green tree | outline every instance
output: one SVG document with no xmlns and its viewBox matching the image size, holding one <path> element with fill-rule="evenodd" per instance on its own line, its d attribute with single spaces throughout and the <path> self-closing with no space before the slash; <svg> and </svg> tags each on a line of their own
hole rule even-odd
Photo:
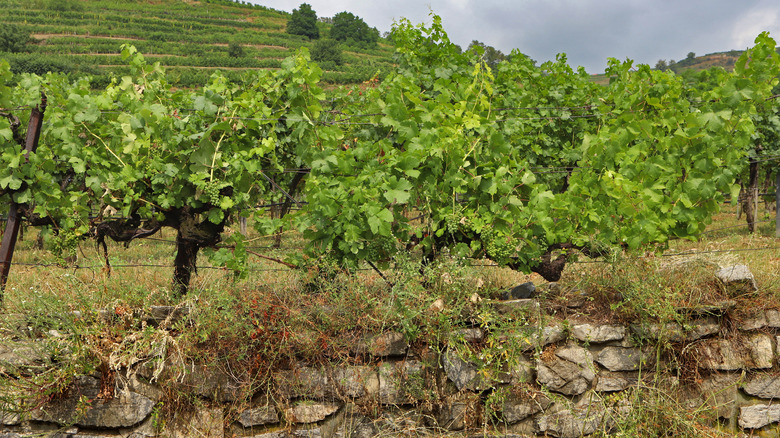
<svg viewBox="0 0 780 438">
<path fill-rule="evenodd" d="M 239 43 L 235 42 L 231 42 L 228 47 L 228 55 L 231 57 L 236 58 L 240 58 L 245 56 L 245 53 L 243 48 Z"/>
<path fill-rule="evenodd" d="M 314 44 L 311 51 L 311 59 L 323 65 L 328 65 L 325 63 L 331 63 L 335 65 L 343 65 L 343 55 L 340 46 L 336 41 L 329 39 L 321 39 Z"/>
<path fill-rule="evenodd" d="M 691 60 L 695 58 L 696 56 L 697 55 L 693 52 L 689 52 L 687 55 L 686 59 L 689 60 Z"/>
<path fill-rule="evenodd" d="M 298 9 L 293 9 L 291 17 L 287 24 L 287 33 L 295 35 L 300 35 L 308 37 L 310 39 L 317 39 L 320 37 L 318 28 L 317 27 L 317 17 L 316 13 L 308 3 L 302 3 Z"/>
<path fill-rule="evenodd" d="M 500 62 L 505 60 L 506 56 L 499 50 L 495 48 L 477 40 L 473 40 L 468 47 L 467 51 L 471 52 L 479 57 L 487 63 L 492 69 Z"/>
<path fill-rule="evenodd" d="M 0 52 L 5 52 L 16 53 L 25 51 L 26 47 L 30 40 L 30 35 L 18 26 L 13 24 L 4 24 L 0 29 Z"/>
<path fill-rule="evenodd" d="M 350 44 L 356 44 L 360 46 L 375 46 L 380 38 L 379 31 L 375 28 L 371 28 L 359 17 L 351 13 L 345 11 L 337 14 L 333 17 L 333 25 L 330 32 L 330 37 L 335 40 L 344 41 Z"/>
<path fill-rule="evenodd" d="M 668 65 L 666 61 L 662 59 L 659 59 L 655 65 L 655 69 L 660 71 L 664 71 L 668 70 Z"/>
</svg>

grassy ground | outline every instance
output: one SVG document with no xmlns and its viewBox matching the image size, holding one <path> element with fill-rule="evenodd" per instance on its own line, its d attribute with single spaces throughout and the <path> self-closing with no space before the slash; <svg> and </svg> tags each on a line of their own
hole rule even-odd
<svg viewBox="0 0 780 438">
<path fill-rule="evenodd" d="M 102 253 L 88 240 L 80 244 L 76 263 L 65 267 L 62 260 L 46 249 L 37 249 L 36 230 L 31 229 L 18 245 L 6 292 L 6 305 L 10 308 L 32 291 L 55 295 L 65 302 L 77 302 L 86 299 L 92 302 L 90 307 L 105 307 L 117 300 L 124 300 L 131 306 L 174 304 L 168 293 L 172 271 L 172 260 L 175 253 L 173 230 L 166 230 L 150 239 L 137 240 L 127 247 L 109 242 L 109 255 L 112 268 L 110 274 L 106 271 Z M 606 271 L 615 269 L 616 264 L 638 265 L 656 270 L 671 266 L 683 266 L 687 264 L 724 265 L 743 264 L 750 266 L 762 293 L 780 292 L 780 241 L 774 237 L 774 212 L 763 211 L 757 233 L 749 234 L 743 218 L 738 220 L 736 208 L 728 204 L 698 241 L 680 240 L 672 241 L 665 252 L 624 255 L 612 262 L 582 258 L 568 265 L 561 283 L 565 289 L 594 288 L 594 279 L 603 277 Z M 199 259 L 200 270 L 194 278 L 193 297 L 213 289 L 233 289 L 245 294 L 264 289 L 298 289 L 304 283 L 313 281 L 314 272 L 300 272 L 266 259 L 250 255 L 250 271 L 246 280 L 234 281 L 230 272 L 211 267 L 204 256 Z M 534 281 L 537 285 L 545 282 L 535 274 L 527 275 L 492 266 L 491 262 L 474 260 L 460 263 L 451 260 L 443 263 L 455 265 L 490 294 L 525 281 Z M 304 243 L 298 236 L 288 233 L 283 237 L 280 249 L 271 248 L 274 239 L 250 235 L 249 246 L 253 252 L 281 260 L 289 254 L 302 251 Z M 354 278 L 366 287 L 386 287 L 385 282 L 372 270 L 367 267 Z M 393 276 L 402 275 L 392 270 L 386 274 Z"/>
</svg>

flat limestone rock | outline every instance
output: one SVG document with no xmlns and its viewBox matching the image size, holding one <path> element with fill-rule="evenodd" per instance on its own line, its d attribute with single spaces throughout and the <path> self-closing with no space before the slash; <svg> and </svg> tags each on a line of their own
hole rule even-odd
<svg viewBox="0 0 780 438">
<path fill-rule="evenodd" d="M 83 427 L 100 428 L 118 428 L 134 426 L 144 420 L 150 414 L 155 403 L 150 399 L 133 392 L 123 392 L 113 398 L 105 400 L 97 398 L 101 390 L 101 384 L 98 379 L 87 376 L 80 376 L 72 385 L 66 397 L 52 401 L 31 413 L 31 419 L 38 421 L 52 422 L 62 425 L 75 425 Z M 93 400 L 87 409 L 82 412 L 80 401 L 84 397 Z"/>
<path fill-rule="evenodd" d="M 242 382 L 249 381 L 249 377 L 245 373 L 237 376 L 234 373 L 216 366 L 201 364 L 193 364 L 185 378 L 183 384 L 191 389 L 197 394 L 202 397 L 221 402 L 233 402 L 239 399 L 244 395 L 243 392 Z"/>
<path fill-rule="evenodd" d="M 510 397 L 503 403 L 502 410 L 502 415 L 507 424 L 513 424 L 523 420 L 548 408 L 551 404 L 550 399 L 542 393 L 535 393 L 527 397 L 522 398 L 514 397 Z"/>
<path fill-rule="evenodd" d="M 718 270 L 715 274 L 715 276 L 731 289 L 742 290 L 746 289 L 749 291 L 757 291 L 758 287 L 753 275 L 746 265 L 734 265 Z"/>
<path fill-rule="evenodd" d="M 705 369 L 724 371 L 733 371 L 743 369 L 767 369 L 772 367 L 774 353 L 772 339 L 768 334 L 755 334 L 744 338 L 726 339 L 718 338 L 708 339 L 699 344 L 695 349 L 699 359 L 699 366 Z"/>
<path fill-rule="evenodd" d="M 772 375 L 757 375 L 752 378 L 743 386 L 743 390 L 748 394 L 757 397 L 765 399 L 780 399 L 780 376 Z"/>
<path fill-rule="evenodd" d="M 461 393 L 444 401 L 438 410 L 435 416 L 437 422 L 439 426 L 450 431 L 459 431 L 473 426 L 474 420 L 478 418 L 477 413 L 480 409 L 481 401 L 478 395 L 473 393 Z"/>
<path fill-rule="evenodd" d="M 570 346 L 556 350 L 554 358 L 545 360 L 537 359 L 537 379 L 538 383 L 545 385 L 551 390 L 566 395 L 577 395 L 586 391 L 595 377 L 593 360 L 591 354 L 584 348 L 577 346 Z"/>
<path fill-rule="evenodd" d="M 330 380 L 326 374 L 322 369 L 308 366 L 299 366 L 292 369 L 279 372 L 274 376 L 275 384 L 278 389 L 285 397 L 290 398 L 305 397 L 315 399 L 323 399 L 329 393 L 331 386 Z"/>
<path fill-rule="evenodd" d="M 333 385 L 339 388 L 339 393 L 344 396 L 353 399 L 378 396 L 380 384 L 379 379 L 378 369 L 371 366 L 341 366 L 333 369 Z"/>
<path fill-rule="evenodd" d="M 601 429 L 604 418 L 605 412 L 597 408 L 582 410 L 578 409 L 574 410 L 565 410 L 552 414 L 539 416 L 536 420 L 537 431 L 545 435 L 560 438 L 579 438 L 584 436 L 590 435 Z"/>
<path fill-rule="evenodd" d="M 745 331 L 752 331 L 761 329 L 767 326 L 768 324 L 765 312 L 754 312 L 742 318 L 741 319 L 738 324 L 739 329 Z"/>
<path fill-rule="evenodd" d="M 595 361 L 606 368 L 611 371 L 636 371 L 647 364 L 649 359 L 639 348 L 629 348 L 609 346 L 601 350 L 596 356 Z"/>
<path fill-rule="evenodd" d="M 585 324 L 573 325 L 571 333 L 573 337 L 583 342 L 594 343 L 599 343 L 622 340 L 626 335 L 627 331 L 626 327 L 618 325 L 594 325 L 585 323 Z"/>
<path fill-rule="evenodd" d="M 369 341 L 368 350 L 369 354 L 380 357 L 389 356 L 398 356 L 406 354 L 409 345 L 402 333 L 396 332 L 385 332 L 374 337 Z"/>
<path fill-rule="evenodd" d="M 45 365 L 49 360 L 43 352 L 41 344 L 39 343 L 27 341 L 17 341 L 5 339 L 0 339 L 0 373 L 14 375 L 29 375 L 43 371 Z"/>
<path fill-rule="evenodd" d="M 534 372 L 532 362 L 524 356 L 520 356 L 516 364 L 511 365 L 508 370 L 509 382 L 514 385 L 531 382 L 533 380 Z"/>
<path fill-rule="evenodd" d="M 482 391 L 486 389 L 491 385 L 480 374 L 477 365 L 471 362 L 465 360 L 459 357 L 456 351 L 448 349 L 443 358 L 444 371 L 447 376 L 455 385 L 460 390 Z"/>
<path fill-rule="evenodd" d="M 455 331 L 451 333 L 450 337 L 455 340 L 461 340 L 472 343 L 477 342 L 481 342 L 485 337 L 485 332 L 480 328 L 464 328 Z"/>
<path fill-rule="evenodd" d="M 620 372 L 600 371 L 594 389 L 598 392 L 617 392 L 625 390 L 637 384 L 638 380 L 638 373 L 634 372 Z"/>
<path fill-rule="evenodd" d="M 770 309 L 766 311 L 765 315 L 768 326 L 774 328 L 780 328 L 780 310 L 774 309 Z"/>
<path fill-rule="evenodd" d="M 266 405 L 245 410 L 238 416 L 238 421 L 242 426 L 246 428 L 270 424 L 274 424 L 279 422 L 279 415 L 277 410 L 274 406 Z"/>
<path fill-rule="evenodd" d="M 171 438 L 188 438 L 192 437 L 209 438 L 224 438 L 224 411 L 222 407 L 197 407 L 195 410 L 177 421 L 165 429 L 163 436 Z M 137 435 L 137 438 L 148 437 L 146 433 Z M 136 438 L 131 435 L 127 438 Z"/>
<path fill-rule="evenodd" d="M 641 325 L 635 324 L 631 326 L 631 331 L 635 334 L 643 338 L 666 340 L 674 342 L 689 342 L 704 338 L 715 334 L 720 331 L 720 325 L 715 318 L 700 318 L 692 321 L 683 328 L 679 323 L 667 323 L 665 324 L 653 323 Z"/>
<path fill-rule="evenodd" d="M 731 418 L 737 402 L 738 394 L 738 388 L 741 374 L 717 373 L 703 378 L 699 386 L 701 399 L 712 411 L 717 412 L 718 417 L 727 419 Z"/>
<path fill-rule="evenodd" d="M 740 412 L 738 420 L 739 426 L 745 429 L 758 429 L 773 423 L 780 422 L 780 405 L 771 405 L 759 404 L 740 408 Z"/>
<path fill-rule="evenodd" d="M 285 418 L 289 421 L 293 423 L 305 424 L 318 422 L 323 420 L 337 411 L 340 407 L 340 405 L 336 403 L 323 403 L 301 402 L 292 407 L 285 409 Z"/>
<path fill-rule="evenodd" d="M 544 347 L 550 344 L 559 342 L 566 339 L 566 329 L 562 323 L 555 323 L 540 327 L 536 326 L 532 326 L 520 331 L 513 335 L 517 341 L 520 347 L 524 351 L 528 351 Z"/>
</svg>

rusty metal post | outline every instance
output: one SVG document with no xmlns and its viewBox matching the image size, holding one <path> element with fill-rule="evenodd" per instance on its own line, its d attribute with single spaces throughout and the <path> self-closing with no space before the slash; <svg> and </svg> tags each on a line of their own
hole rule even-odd
<svg viewBox="0 0 780 438">
<path fill-rule="evenodd" d="M 18 236 L 20 224 L 19 205 L 12 201 L 10 205 L 6 227 L 0 245 L 0 305 L 2 302 L 5 288 L 10 270 L 11 263 L 15 246 Z M 47 100 L 45 94 L 41 93 L 42 97 L 40 105 L 32 109 L 28 125 L 27 133 L 25 139 L 25 157 L 29 160 L 29 154 L 37 149 L 44 113 L 46 108 Z"/>
</svg>

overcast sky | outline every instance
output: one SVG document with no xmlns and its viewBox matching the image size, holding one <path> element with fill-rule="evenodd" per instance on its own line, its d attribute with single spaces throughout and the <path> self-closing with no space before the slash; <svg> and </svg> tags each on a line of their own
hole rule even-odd
<svg viewBox="0 0 780 438">
<path fill-rule="evenodd" d="M 319 17 L 331 17 L 339 12 L 348 11 L 364 19 L 367 24 L 383 33 L 390 30 L 394 21 L 404 16 L 415 24 L 430 23 L 429 11 L 439 15 L 451 40 L 465 49 L 473 39 L 493 46 L 507 54 L 516 48 L 540 63 L 555 58 L 557 53 L 566 53 L 572 66 L 583 65 L 589 73 L 603 73 L 607 58 L 630 59 L 653 66 L 659 59 L 680 61 L 691 51 L 698 55 L 731 50 L 741 50 L 753 45 L 753 41 L 760 32 L 766 30 L 777 40 L 780 36 L 780 0 L 427 0 L 374 1 L 370 0 L 307 0 Z M 300 5 L 304 0 L 250 0 L 255 3 L 289 12 Z"/>
</svg>

